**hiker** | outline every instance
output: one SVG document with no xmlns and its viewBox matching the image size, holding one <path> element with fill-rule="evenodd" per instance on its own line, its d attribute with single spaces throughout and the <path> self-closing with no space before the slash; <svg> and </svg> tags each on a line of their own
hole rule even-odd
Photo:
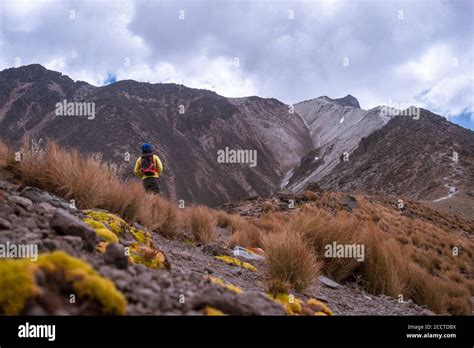
<svg viewBox="0 0 474 348">
<path fill-rule="evenodd" d="M 151 144 L 145 143 L 141 146 L 142 154 L 137 160 L 134 169 L 135 174 L 142 180 L 145 190 L 153 193 L 160 194 L 159 178 L 163 170 L 163 166 L 161 161 L 157 155 L 153 154 L 153 150 Z"/>
</svg>

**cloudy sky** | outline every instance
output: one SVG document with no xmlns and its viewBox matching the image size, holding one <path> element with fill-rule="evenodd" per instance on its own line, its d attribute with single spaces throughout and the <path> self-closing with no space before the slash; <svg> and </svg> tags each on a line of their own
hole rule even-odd
<svg viewBox="0 0 474 348">
<path fill-rule="evenodd" d="M 202 0 L 190 1 L 159 0 L 141 1 L 116 0 L 104 1 L 22 1 L 0 0 L 0 69 L 34 63 L 38 63 L 68 75 L 75 80 L 84 80 L 95 85 L 103 85 L 117 80 L 132 79 L 141 81 L 181 83 L 191 87 L 211 89 L 222 95 L 232 97 L 251 95 L 276 98 L 288 104 L 324 95 L 335 98 L 353 94 L 365 109 L 381 105 L 413 104 L 430 109 L 466 127 L 474 129 L 474 0 L 428 1 L 327 0 L 323 1 L 206 1 Z"/>
</svg>

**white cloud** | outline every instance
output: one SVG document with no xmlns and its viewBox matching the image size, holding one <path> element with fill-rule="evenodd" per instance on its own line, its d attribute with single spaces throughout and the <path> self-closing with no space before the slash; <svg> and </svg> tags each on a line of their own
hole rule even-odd
<svg viewBox="0 0 474 348">
<path fill-rule="evenodd" d="M 472 89 L 474 53 L 472 46 L 472 12 L 474 3 L 469 0 L 450 2 L 416 2 L 403 0 L 386 2 L 367 0 L 307 1 L 303 2 L 285 1 L 148 1 L 114 0 L 96 1 L 23 1 L 1 0 L 0 69 L 13 66 L 17 56 L 23 64 L 39 63 L 70 76 L 96 85 L 103 83 L 110 73 L 120 79 L 135 79 L 141 81 L 182 83 L 190 87 L 211 89 L 225 96 L 257 95 L 277 98 L 289 104 L 323 95 L 339 97 L 349 94 L 356 96 L 364 109 L 393 101 L 400 102 L 419 101 L 432 110 L 453 115 L 466 108 L 472 110 Z M 178 20 L 179 9 L 185 9 L 186 20 Z M 350 66 L 342 67 L 342 57 L 349 57 Z M 233 65 L 236 56 L 241 64 L 238 68 Z M 75 11 L 75 20 L 69 19 L 71 10 Z M 294 19 L 288 18 L 289 10 L 294 11 Z M 403 21 L 398 18 L 400 9 L 404 15 Z M 453 68 L 454 57 L 460 63 Z"/>
<path fill-rule="evenodd" d="M 450 118 L 455 117 L 464 112 L 474 113 L 473 96 L 471 93 L 474 80 L 464 75 L 458 75 L 444 78 L 435 83 L 431 89 L 419 97 L 419 100 L 424 104 L 426 108 Z M 471 114 L 471 117 L 474 121 L 474 114 Z"/>
<path fill-rule="evenodd" d="M 428 48 L 421 56 L 404 63 L 395 68 L 395 74 L 405 80 L 416 80 L 417 82 L 428 83 L 433 83 L 435 82 L 447 74 L 453 71 L 454 67 L 454 60 L 457 59 L 455 55 L 446 43 L 442 44 L 436 44 Z"/>
<path fill-rule="evenodd" d="M 244 77 L 239 67 L 235 65 L 235 61 L 229 58 L 223 57 L 210 58 L 206 56 L 201 56 L 193 59 L 188 65 L 179 67 L 168 62 L 161 62 L 152 67 L 145 64 L 133 64 L 127 68 L 122 68 L 117 75 L 117 80 L 126 79 L 133 79 L 139 81 L 170 83 L 180 83 L 189 87 L 212 90 L 228 97 L 239 97 L 257 94 L 257 90 L 252 80 L 248 77 Z"/>
</svg>

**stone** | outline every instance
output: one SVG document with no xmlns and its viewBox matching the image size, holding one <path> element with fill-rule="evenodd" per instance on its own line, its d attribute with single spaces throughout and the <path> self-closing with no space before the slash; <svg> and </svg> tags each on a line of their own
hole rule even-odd
<svg viewBox="0 0 474 348">
<path fill-rule="evenodd" d="M 248 312 L 244 314 L 253 315 L 269 315 L 282 316 L 286 314 L 286 313 L 282 305 L 270 299 L 264 294 L 260 292 L 254 291 L 247 291 L 238 297 L 238 301 L 244 304 L 248 307 Z"/>
<path fill-rule="evenodd" d="M 70 204 L 66 202 L 60 198 L 54 195 L 47 192 L 41 190 L 35 187 L 31 187 L 27 186 L 20 193 L 20 195 L 27 198 L 36 203 L 41 203 L 45 202 L 55 207 L 60 208 L 67 210 L 76 210 L 71 208 Z"/>
<path fill-rule="evenodd" d="M 146 284 L 147 284 L 152 281 L 152 276 L 153 276 L 151 272 L 143 272 L 138 276 L 136 277 L 136 281 L 145 285 Z"/>
<path fill-rule="evenodd" d="M 10 222 L 3 218 L 0 218 L 0 230 L 3 229 L 8 229 L 6 230 L 12 229 L 12 226 Z"/>
<path fill-rule="evenodd" d="M 53 215 L 56 210 L 56 208 L 50 204 L 46 202 L 41 202 L 43 203 L 39 203 L 37 208 L 38 212 L 48 215 Z"/>
<path fill-rule="evenodd" d="M 235 269 L 233 272 L 234 275 L 236 276 L 240 276 L 242 275 L 242 271 L 239 269 Z"/>
<path fill-rule="evenodd" d="M 94 250 L 96 243 L 96 234 L 94 229 L 85 223 L 77 217 L 64 210 L 65 209 L 58 208 L 52 218 L 50 222 L 51 227 L 60 235 L 68 235 L 81 237 L 83 239 L 84 247 L 90 251 Z"/>
<path fill-rule="evenodd" d="M 35 187 L 26 186 L 20 193 L 20 195 L 31 200 L 32 201 L 37 203 L 48 202 L 52 204 L 52 202 L 60 200 L 58 198 L 50 194 Z"/>
<path fill-rule="evenodd" d="M 344 195 L 339 201 L 339 203 L 347 209 L 347 210 L 352 211 L 352 210 L 357 208 L 358 206 L 358 204 L 356 198 L 350 195 Z"/>
<path fill-rule="evenodd" d="M 0 189 L 1 189 L 5 191 L 10 191 L 14 189 L 14 185 L 6 181 L 2 180 L 0 180 Z"/>
<path fill-rule="evenodd" d="M 212 256 L 226 255 L 230 256 L 230 252 L 228 250 L 221 247 L 216 243 L 210 243 L 212 244 L 208 244 L 202 247 L 202 252 L 203 252 Z"/>
<path fill-rule="evenodd" d="M 43 242 L 43 246 L 50 251 L 53 251 L 57 249 L 57 245 L 54 240 L 50 239 L 45 239 Z"/>
<path fill-rule="evenodd" d="M 173 254 L 185 260 L 190 261 L 192 259 L 192 255 L 188 252 L 184 251 L 174 251 Z"/>
<path fill-rule="evenodd" d="M 65 241 L 77 249 L 82 249 L 83 245 L 83 241 L 81 237 L 75 236 L 71 236 L 67 235 L 69 236 L 64 236 L 63 239 Z"/>
<path fill-rule="evenodd" d="M 104 255 L 104 260 L 106 264 L 112 265 L 120 269 L 125 269 L 128 265 L 128 258 L 125 254 L 125 250 L 124 246 L 118 243 L 111 243 L 107 245 Z"/>
<path fill-rule="evenodd" d="M 324 276 L 320 276 L 319 279 L 322 284 L 330 288 L 337 289 L 341 288 L 341 285 L 338 283 Z"/>
<path fill-rule="evenodd" d="M 21 206 L 26 209 L 32 206 L 32 204 L 33 204 L 31 200 L 27 198 L 19 196 L 9 196 L 8 199 L 10 201 Z"/>
</svg>

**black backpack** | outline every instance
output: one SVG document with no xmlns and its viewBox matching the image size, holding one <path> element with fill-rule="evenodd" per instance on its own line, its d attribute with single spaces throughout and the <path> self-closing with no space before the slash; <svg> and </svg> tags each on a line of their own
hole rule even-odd
<svg viewBox="0 0 474 348">
<path fill-rule="evenodd" d="M 158 170 L 154 162 L 153 158 L 153 154 L 143 154 L 141 158 L 140 172 L 144 175 L 147 176 L 152 176 L 158 172 Z"/>
</svg>

